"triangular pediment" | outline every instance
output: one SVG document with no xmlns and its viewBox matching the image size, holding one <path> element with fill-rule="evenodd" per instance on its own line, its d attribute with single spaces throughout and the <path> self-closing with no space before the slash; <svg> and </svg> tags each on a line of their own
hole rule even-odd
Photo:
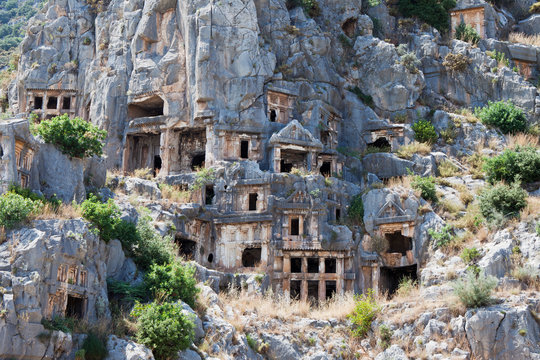
<svg viewBox="0 0 540 360">
<path fill-rule="evenodd" d="M 310 198 L 309 194 L 304 191 L 300 190 L 297 190 L 287 198 L 287 202 L 290 203 L 300 204 L 301 203 L 308 203 L 310 202 Z"/>
<path fill-rule="evenodd" d="M 377 214 L 377 218 L 391 218 L 406 215 L 403 209 L 397 204 L 393 201 L 387 201 L 381 208 Z"/>
<path fill-rule="evenodd" d="M 322 148 L 322 143 L 312 135 L 310 131 L 306 130 L 297 120 L 292 120 L 290 123 L 278 132 L 272 135 L 270 142 L 272 144 L 303 144 L 301 145 L 317 148 Z"/>
</svg>

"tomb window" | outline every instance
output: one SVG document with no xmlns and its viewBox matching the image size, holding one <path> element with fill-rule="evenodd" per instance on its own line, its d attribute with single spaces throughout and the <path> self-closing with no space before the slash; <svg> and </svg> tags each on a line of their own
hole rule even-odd
<svg viewBox="0 0 540 360">
<path fill-rule="evenodd" d="M 246 140 L 242 140 L 240 143 L 240 157 L 243 159 L 248 159 L 249 155 L 249 142 Z"/>
<path fill-rule="evenodd" d="M 298 218 L 292 218 L 290 221 L 290 235 L 294 236 L 298 236 L 299 234 L 299 227 L 300 219 Z"/>
<path fill-rule="evenodd" d="M 215 194 L 213 185 L 207 185 L 205 189 L 205 204 L 208 205 L 212 205 Z"/>
<path fill-rule="evenodd" d="M 318 273 L 319 271 L 319 259 L 317 258 L 308 258 L 307 261 L 308 269 L 308 273 Z"/>
<path fill-rule="evenodd" d="M 254 267 L 258 265 L 261 261 L 261 248 L 247 248 L 243 251 L 242 256 L 242 265 L 245 267 Z"/>
<path fill-rule="evenodd" d="M 336 259 L 334 258 L 326 258 L 325 261 L 325 273 L 336 273 Z"/>
<path fill-rule="evenodd" d="M 256 193 L 253 193 L 249 194 L 249 211 L 256 211 L 257 209 L 257 204 L 258 194 Z"/>
<path fill-rule="evenodd" d="M 34 109 L 39 110 L 41 110 L 43 106 L 43 97 L 39 96 L 36 96 L 34 99 Z"/>
<path fill-rule="evenodd" d="M 302 258 L 292 258 L 290 259 L 291 265 L 291 273 L 301 273 L 302 271 Z"/>
<path fill-rule="evenodd" d="M 47 103 L 47 109 L 57 109 L 58 101 L 57 97 L 49 97 Z"/>
<path fill-rule="evenodd" d="M 70 295 L 68 295 L 66 308 L 65 315 L 67 317 L 82 319 L 84 316 L 84 300 L 83 298 Z"/>
<path fill-rule="evenodd" d="M 71 97 L 63 97 L 62 108 L 64 110 L 69 110 L 71 107 Z"/>
</svg>

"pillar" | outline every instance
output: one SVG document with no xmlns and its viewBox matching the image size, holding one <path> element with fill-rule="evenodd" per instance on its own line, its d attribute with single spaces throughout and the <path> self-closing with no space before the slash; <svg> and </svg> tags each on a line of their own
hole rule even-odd
<svg viewBox="0 0 540 360">
<path fill-rule="evenodd" d="M 307 280 L 303 279 L 301 283 L 301 293 L 300 297 L 301 301 L 307 301 L 308 295 L 308 285 Z"/>
<path fill-rule="evenodd" d="M 344 293 L 344 259 L 342 258 L 337 258 L 336 261 L 336 274 L 338 275 L 336 283 L 336 293 L 340 295 Z"/>
</svg>

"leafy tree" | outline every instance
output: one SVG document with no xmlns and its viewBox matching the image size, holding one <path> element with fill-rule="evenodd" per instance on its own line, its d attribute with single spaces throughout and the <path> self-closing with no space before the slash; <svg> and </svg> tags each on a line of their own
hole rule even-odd
<svg viewBox="0 0 540 360">
<path fill-rule="evenodd" d="M 489 101 L 487 106 L 477 110 L 476 114 L 484 124 L 498 127 L 504 134 L 522 132 L 527 129 L 527 120 L 522 110 L 516 107 L 513 103 L 504 101 L 494 102 Z"/>
<path fill-rule="evenodd" d="M 195 271 L 195 267 L 187 264 L 181 264 L 177 261 L 166 265 L 152 265 L 145 278 L 145 282 L 148 289 L 153 293 L 155 298 L 159 298 L 164 297 L 165 300 L 181 300 L 185 302 L 193 308 L 199 291 L 196 286 Z"/>
<path fill-rule="evenodd" d="M 411 126 L 415 134 L 415 139 L 421 143 L 425 143 L 432 144 L 436 142 L 438 138 L 438 135 L 433 124 L 429 121 L 425 119 L 420 119 Z"/>
<path fill-rule="evenodd" d="M 138 342 L 150 348 L 157 359 L 171 359 L 177 355 L 178 351 L 187 349 L 194 338 L 194 325 L 193 320 L 182 312 L 183 307 L 179 304 L 167 303 L 159 304 L 154 302 L 146 305 L 136 304 L 131 314 L 136 318 L 138 323 L 136 335 Z"/>
<path fill-rule="evenodd" d="M 101 130 L 92 124 L 78 117 L 71 119 L 65 114 L 48 120 L 44 120 L 40 123 L 33 126 L 33 130 L 43 138 L 45 142 L 53 144 L 58 147 L 61 152 L 67 155 L 74 157 L 81 158 L 93 156 L 100 156 L 102 153 L 103 142 L 106 138 L 107 134 L 106 130 Z"/>
</svg>

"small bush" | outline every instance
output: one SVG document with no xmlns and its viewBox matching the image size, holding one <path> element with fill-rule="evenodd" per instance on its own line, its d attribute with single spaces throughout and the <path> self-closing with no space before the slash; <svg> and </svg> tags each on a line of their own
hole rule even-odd
<svg viewBox="0 0 540 360">
<path fill-rule="evenodd" d="M 127 256 L 132 256 L 134 250 L 140 242 L 140 236 L 137 230 L 137 226 L 133 223 L 128 221 L 121 220 L 115 224 L 113 232 L 113 237 L 119 240 L 122 244 L 123 250 L 129 255 Z"/>
<path fill-rule="evenodd" d="M 421 196 L 426 200 L 429 200 L 436 203 L 438 199 L 436 193 L 435 180 L 432 176 L 427 177 L 415 176 L 413 178 L 412 185 L 413 189 L 419 190 L 421 192 Z"/>
<path fill-rule="evenodd" d="M 522 267 L 519 267 L 513 270 L 512 270 L 511 274 L 514 278 L 527 285 L 527 286 L 531 286 L 538 282 L 540 275 L 538 271 L 538 270 L 531 266 L 526 266 Z"/>
<path fill-rule="evenodd" d="M 16 226 L 27 219 L 30 214 L 36 209 L 36 203 L 29 199 L 27 199 L 20 195 L 12 192 L 8 192 L 0 196 L 0 228 L 3 227 L 10 229 Z"/>
<path fill-rule="evenodd" d="M 349 91 L 353 93 L 367 106 L 373 108 L 374 106 L 374 102 L 372 96 L 364 94 L 357 85 L 348 89 Z"/>
<path fill-rule="evenodd" d="M 316 17 L 320 15 L 321 11 L 321 10 L 317 1 L 318 0 L 287 0 L 287 1 L 286 5 L 289 10 L 294 8 L 297 7 L 302 7 L 305 13 L 310 17 Z"/>
<path fill-rule="evenodd" d="M 405 67 L 409 72 L 414 74 L 419 72 L 418 71 L 418 66 L 422 65 L 421 64 L 421 63 L 413 52 L 408 52 L 406 53 L 400 57 L 400 63 L 405 66 Z"/>
<path fill-rule="evenodd" d="M 476 116 L 480 118 L 485 125 L 490 125 L 498 127 L 504 134 L 520 132 L 526 131 L 527 127 L 527 120 L 522 110 L 518 108 L 510 102 L 498 101 L 500 102 L 488 102 L 487 106 L 476 111 Z"/>
<path fill-rule="evenodd" d="M 532 4 L 529 9 L 529 12 L 532 13 L 540 13 L 540 2 L 535 2 L 537 3 Z"/>
<path fill-rule="evenodd" d="M 407 159 L 411 159 L 414 154 L 427 155 L 431 154 L 431 148 L 430 144 L 414 141 L 414 142 L 401 146 L 396 152 L 396 156 Z"/>
<path fill-rule="evenodd" d="M 504 181 L 509 183 L 518 180 L 529 183 L 540 181 L 540 153 L 533 147 L 526 147 L 516 146 L 516 149 L 506 149 L 501 155 L 486 160 L 484 167 L 489 181 L 493 183 L 496 181 Z"/>
<path fill-rule="evenodd" d="M 216 176 L 215 171 L 213 168 L 198 168 L 196 173 L 194 182 L 188 186 L 190 191 L 195 191 L 199 190 L 205 186 L 205 185 L 214 181 Z"/>
<path fill-rule="evenodd" d="M 464 41 L 469 43 L 473 45 L 475 45 L 479 42 L 481 38 L 477 31 L 471 26 L 467 25 L 463 22 L 456 27 L 455 36 L 456 39 Z"/>
<path fill-rule="evenodd" d="M 176 261 L 171 264 L 163 265 L 152 265 L 149 272 L 145 275 L 145 282 L 148 290 L 152 292 L 155 298 L 162 298 L 166 300 L 172 301 L 180 299 L 189 305 L 194 309 L 197 296 L 199 290 L 196 286 L 197 282 L 195 278 L 195 267 L 187 264 L 181 264 Z"/>
<path fill-rule="evenodd" d="M 440 231 L 435 231 L 434 229 L 430 229 L 429 228 L 428 233 L 435 241 L 436 247 L 444 247 L 450 244 L 454 238 L 453 231 L 452 227 L 450 225 L 446 225 L 442 227 Z"/>
<path fill-rule="evenodd" d="M 458 54 L 450 53 L 445 56 L 443 63 L 444 67 L 451 71 L 458 72 L 464 71 L 471 64 L 471 60 L 468 56 L 463 54 Z"/>
<path fill-rule="evenodd" d="M 415 134 L 415 139 L 421 143 L 425 143 L 432 144 L 436 142 L 438 138 L 438 135 L 433 124 L 429 121 L 424 119 L 420 119 L 411 126 Z"/>
<path fill-rule="evenodd" d="M 55 316 L 51 320 L 45 319 L 47 318 L 42 318 L 41 323 L 44 327 L 46 329 L 54 331 L 61 331 L 65 333 L 71 333 L 75 326 L 75 320 L 72 318 L 67 318 Z"/>
<path fill-rule="evenodd" d="M 522 189 L 518 182 L 511 185 L 499 184 L 488 188 L 481 192 L 479 197 L 480 201 L 480 209 L 484 217 L 489 220 L 494 220 L 500 217 L 517 217 L 522 209 L 526 207 L 527 203 L 527 192 Z"/>
<path fill-rule="evenodd" d="M 192 319 L 185 315 L 182 311 L 183 307 L 179 304 L 166 303 L 160 304 L 154 302 L 146 305 L 136 304 L 131 314 L 137 319 L 138 326 L 136 335 L 138 342 L 150 348 L 157 359 L 167 359 L 172 358 L 181 350 L 187 349 L 190 345 L 194 338 L 194 324 Z"/>
<path fill-rule="evenodd" d="M 144 300 L 148 298 L 148 294 L 147 289 L 145 284 L 135 285 L 126 282 L 115 280 L 111 278 L 107 278 L 107 289 L 109 298 L 117 298 L 123 302 L 130 304 L 135 302 Z"/>
<path fill-rule="evenodd" d="M 108 243 L 115 235 L 115 228 L 120 222 L 120 209 L 115 205 L 113 200 L 109 199 L 106 203 L 101 203 L 95 195 L 90 195 L 88 199 L 81 204 L 81 208 L 83 217 L 92 223 L 98 231 L 100 238 Z"/>
<path fill-rule="evenodd" d="M 459 175 L 459 168 L 450 161 L 449 160 L 445 160 L 439 164 L 437 168 L 438 168 L 439 174 L 443 177 L 450 177 L 454 176 Z"/>
<path fill-rule="evenodd" d="M 85 360 L 101 360 L 107 358 L 108 352 L 106 346 L 104 342 L 100 337 L 93 333 L 89 333 L 85 339 L 81 348 L 85 351 L 84 356 Z"/>
<path fill-rule="evenodd" d="M 481 255 L 477 249 L 473 247 L 473 248 L 464 248 L 460 256 L 462 260 L 463 260 L 465 264 L 470 265 L 476 264 L 476 262 L 480 259 Z"/>
<path fill-rule="evenodd" d="M 509 61 L 506 57 L 506 56 L 503 52 L 499 52 L 496 50 L 492 51 L 486 51 L 486 54 L 493 59 L 497 61 L 498 67 L 502 67 L 504 66 L 509 67 Z"/>
<path fill-rule="evenodd" d="M 95 156 L 101 156 L 102 152 L 103 142 L 106 138 L 107 132 L 99 129 L 92 124 L 78 117 L 71 119 L 65 114 L 48 120 L 44 120 L 40 123 L 32 126 L 33 131 L 42 137 L 45 142 L 55 145 L 61 152 L 72 157 L 81 158 Z"/>
<path fill-rule="evenodd" d="M 393 334 L 389 327 L 383 324 L 379 326 L 380 345 L 383 350 L 385 350 L 390 346 L 391 342 L 391 338 Z"/>
<path fill-rule="evenodd" d="M 352 198 L 348 211 L 348 216 L 350 220 L 354 223 L 359 225 L 359 224 L 363 223 L 364 209 L 362 198 L 362 194 L 357 194 Z"/>
<path fill-rule="evenodd" d="M 141 270 L 149 270 L 152 264 L 164 265 L 171 263 L 178 251 L 176 246 L 170 236 L 163 237 L 158 234 L 150 222 L 151 218 L 148 216 L 141 216 L 137 225 L 137 231 L 139 238 L 139 244 L 132 250 L 134 261 Z"/>
<path fill-rule="evenodd" d="M 404 277 L 399 281 L 399 285 L 398 288 L 396 292 L 396 296 L 400 297 L 404 297 L 408 296 L 416 289 L 417 285 L 418 285 L 416 281 L 409 277 Z"/>
<path fill-rule="evenodd" d="M 491 293 L 495 288 L 497 284 L 497 279 L 492 276 L 487 276 L 481 271 L 476 275 L 474 271 L 468 270 L 464 279 L 459 279 L 453 284 L 454 292 L 463 304 L 468 308 L 475 308 L 485 306 L 492 304 L 493 300 L 491 297 Z"/>
<path fill-rule="evenodd" d="M 373 289 L 368 289 L 366 293 L 356 297 L 355 307 L 352 314 L 348 316 L 352 323 L 352 334 L 357 337 L 362 338 L 366 336 L 371 327 L 373 321 L 381 309 L 375 298 Z"/>
</svg>

